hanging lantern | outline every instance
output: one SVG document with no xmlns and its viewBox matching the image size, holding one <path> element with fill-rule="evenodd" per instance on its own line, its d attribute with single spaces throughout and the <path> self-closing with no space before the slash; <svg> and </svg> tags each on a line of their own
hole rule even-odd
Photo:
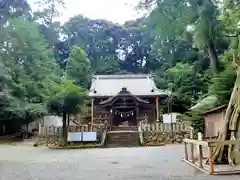
<svg viewBox="0 0 240 180">
<path fill-rule="evenodd" d="M 121 117 L 123 117 L 123 114 L 121 112 Z"/>
<path fill-rule="evenodd" d="M 126 115 L 129 117 L 129 114 Z"/>
<path fill-rule="evenodd" d="M 133 116 L 134 114 L 132 111 L 131 115 Z"/>
<path fill-rule="evenodd" d="M 111 115 L 113 112 L 112 108 L 110 111 Z"/>
</svg>

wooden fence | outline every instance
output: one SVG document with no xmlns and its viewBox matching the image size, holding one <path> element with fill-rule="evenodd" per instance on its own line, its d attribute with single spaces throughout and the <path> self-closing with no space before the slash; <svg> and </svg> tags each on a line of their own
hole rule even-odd
<svg viewBox="0 0 240 180">
<path fill-rule="evenodd" d="M 90 132 L 103 131 L 105 127 L 105 125 L 103 124 L 97 124 L 91 125 L 87 124 L 83 124 L 81 125 L 73 126 L 69 126 L 68 128 L 68 132 Z M 51 135 L 60 136 L 62 135 L 62 127 L 50 126 L 45 126 L 39 125 L 39 136 L 47 136 Z"/>
<path fill-rule="evenodd" d="M 188 125 L 181 123 L 171 123 L 173 124 L 167 123 L 158 123 L 150 124 L 142 122 L 139 125 L 139 131 L 148 132 L 153 132 L 151 131 L 158 132 L 188 132 L 193 129 L 192 128 L 192 127 Z"/>
<path fill-rule="evenodd" d="M 240 152 L 238 149 L 234 149 L 230 156 L 234 159 L 235 163 L 235 164 L 228 165 L 230 164 L 215 164 L 214 162 L 213 155 L 214 151 L 217 146 L 227 146 L 228 148 L 232 146 L 238 146 L 240 143 L 240 139 L 235 140 L 215 141 L 205 141 L 189 139 L 184 139 L 184 150 L 185 154 L 184 161 L 191 165 L 192 166 L 208 174 L 213 175 L 222 175 L 239 174 L 240 172 Z M 188 144 L 190 144 L 190 148 L 188 148 Z M 206 163 L 207 159 L 210 162 Z M 209 150 L 207 151 L 203 150 L 205 149 Z"/>
</svg>

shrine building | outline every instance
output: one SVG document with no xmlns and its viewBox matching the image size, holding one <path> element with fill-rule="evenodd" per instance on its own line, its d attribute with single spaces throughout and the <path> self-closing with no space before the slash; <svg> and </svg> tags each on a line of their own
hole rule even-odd
<svg viewBox="0 0 240 180">
<path fill-rule="evenodd" d="M 89 93 L 89 96 L 91 100 L 91 118 L 92 124 L 102 123 L 107 121 L 110 126 L 117 126 L 122 125 L 137 126 L 141 120 L 148 120 L 148 122 L 152 122 L 159 121 L 161 115 L 162 109 L 166 106 L 171 95 L 167 92 L 163 90 L 158 89 L 155 84 L 153 76 L 150 74 L 137 74 L 133 75 L 97 75 L 93 76 L 91 86 Z"/>
</svg>

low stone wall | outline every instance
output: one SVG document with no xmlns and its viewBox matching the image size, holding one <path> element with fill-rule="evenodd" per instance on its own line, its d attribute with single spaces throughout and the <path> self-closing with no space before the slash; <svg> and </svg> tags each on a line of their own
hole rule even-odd
<svg viewBox="0 0 240 180">
<path fill-rule="evenodd" d="M 0 142 L 15 141 L 17 141 L 22 140 L 21 135 L 21 133 L 17 133 L 10 135 L 0 136 Z"/>
<path fill-rule="evenodd" d="M 168 132 L 143 132 L 143 145 L 148 146 L 162 145 L 174 143 L 182 143 L 184 138 L 189 138 L 190 136 L 188 132 L 172 132 L 174 133 Z"/>
</svg>

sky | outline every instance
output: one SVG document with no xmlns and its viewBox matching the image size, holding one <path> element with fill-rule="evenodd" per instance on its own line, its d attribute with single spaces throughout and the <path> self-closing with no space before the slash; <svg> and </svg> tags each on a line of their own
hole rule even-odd
<svg viewBox="0 0 240 180">
<path fill-rule="evenodd" d="M 135 19 L 141 15 L 134 9 L 140 0 L 65 0 L 66 5 L 66 9 L 62 12 L 62 16 L 60 17 L 60 21 L 63 22 L 67 21 L 69 18 L 74 16 L 75 15 L 81 14 L 91 19 L 104 19 L 117 23 L 122 24 L 127 21 Z M 31 0 L 29 1 L 33 9 L 33 10 L 37 9 L 36 4 L 35 6 L 33 2 L 37 0 Z"/>
</svg>

